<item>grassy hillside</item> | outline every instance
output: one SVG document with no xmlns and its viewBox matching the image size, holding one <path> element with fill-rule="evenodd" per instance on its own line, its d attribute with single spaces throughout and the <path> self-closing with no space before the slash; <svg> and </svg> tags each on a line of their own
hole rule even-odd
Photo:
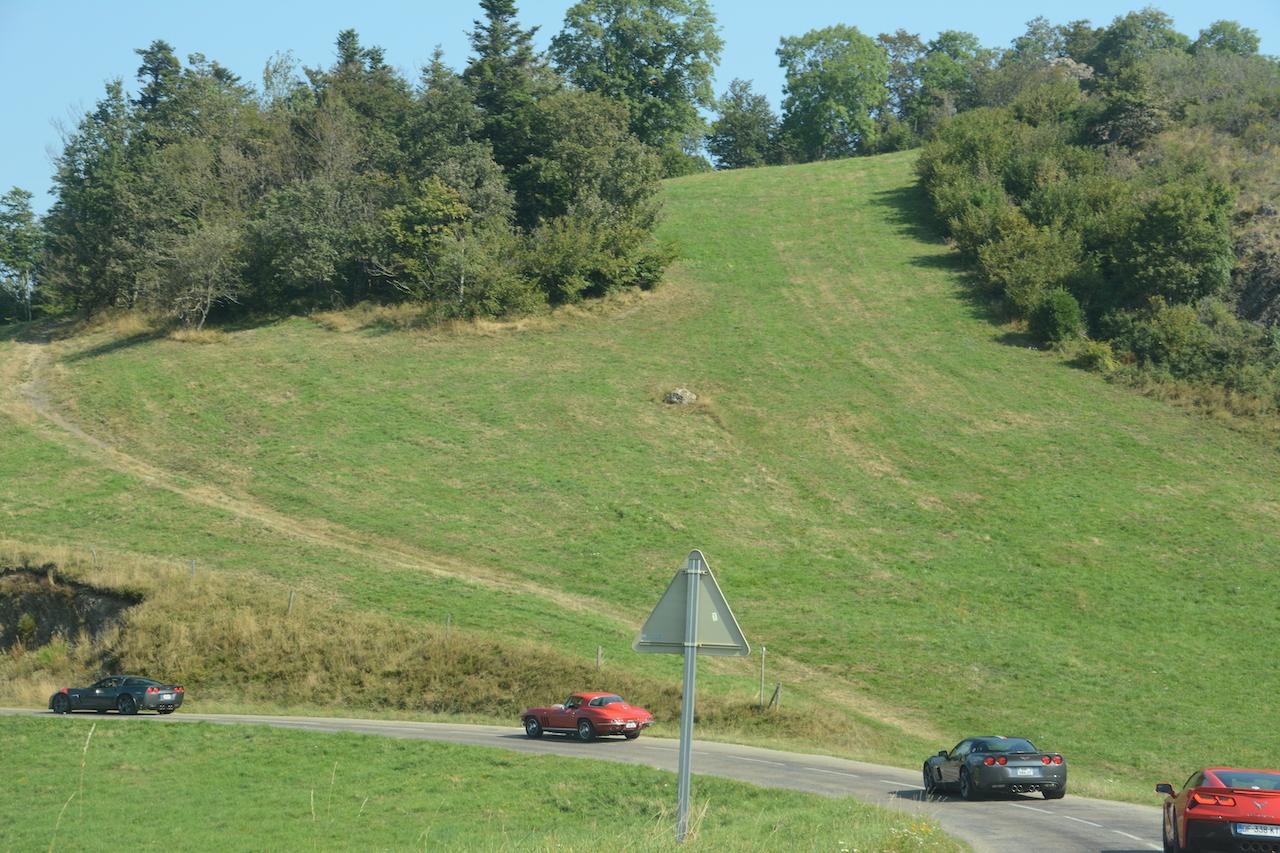
<svg viewBox="0 0 1280 853">
<path fill-rule="evenodd" d="M 770 680 L 785 682 L 783 715 L 749 721 L 758 661 L 719 660 L 704 668 L 710 705 L 723 711 L 700 734 L 780 734 L 815 749 L 910 764 L 974 731 L 1026 735 L 1073 758 L 1079 789 L 1134 797 L 1199 761 L 1273 762 L 1275 667 L 1280 459 L 1272 446 L 1117 388 L 1027 346 L 1016 329 L 998 327 L 968 298 L 958 262 L 930 226 L 912 180 L 909 153 L 870 159 L 699 176 L 669 183 L 664 233 L 682 243 L 684 259 L 655 294 L 514 324 L 406 333 L 370 313 L 295 320 L 208 337 L 206 345 L 105 326 L 48 345 L 13 339 L 2 346 L 5 445 L 0 457 L 0 537 L 35 547 L 95 545 L 131 560 L 169 559 L 279 590 L 296 586 L 331 607 L 414 629 L 444 624 L 517 650 L 517 662 L 543 651 L 588 664 L 601 644 L 609 664 L 649 690 L 675 682 L 678 660 L 629 652 L 635 631 L 690 548 L 703 548 L 750 641 L 769 646 Z M 537 678 L 510 677 L 513 698 L 545 699 Z M 661 394 L 679 384 L 701 395 L 692 407 L 665 406 Z"/>
<path fill-rule="evenodd" d="M 684 848 L 674 844 L 673 775 L 648 768 L 375 737 L 326 735 L 251 727 L 137 725 L 114 719 L 39 720 L 1 719 L 12 786 L 0 815 L 0 846 L 7 850 L 118 850 L 119 840 L 105 838 L 104 827 L 125 825 L 139 847 L 175 846 L 193 850 L 562 850 L 603 846 L 633 850 L 758 850 L 771 838 L 785 838 L 796 848 L 893 851 L 959 851 L 930 821 L 857 803 L 709 778 L 698 778 L 690 808 L 692 833 Z"/>
</svg>

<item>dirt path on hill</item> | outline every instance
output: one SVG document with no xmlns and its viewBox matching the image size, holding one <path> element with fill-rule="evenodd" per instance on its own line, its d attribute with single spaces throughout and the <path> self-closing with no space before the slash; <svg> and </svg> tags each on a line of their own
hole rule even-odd
<svg viewBox="0 0 1280 853">
<path fill-rule="evenodd" d="M 361 558 L 381 565 L 451 579 L 505 593 L 536 596 L 572 612 L 588 612 L 601 615 L 627 628 L 639 630 L 634 616 L 612 611 L 603 602 L 498 574 L 484 568 L 435 557 L 428 558 L 400 545 L 325 520 L 284 515 L 245 495 L 232 493 L 209 484 L 198 483 L 145 461 L 85 431 L 51 403 L 44 376 L 52 361 L 49 343 L 13 343 L 16 357 L 0 363 L 0 411 L 51 441 L 112 470 L 134 477 L 150 487 L 166 490 L 192 502 L 247 520 L 287 537 Z"/>
</svg>

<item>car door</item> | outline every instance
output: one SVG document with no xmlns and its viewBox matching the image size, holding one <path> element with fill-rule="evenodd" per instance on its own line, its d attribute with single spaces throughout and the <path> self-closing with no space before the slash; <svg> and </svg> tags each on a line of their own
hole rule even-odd
<svg viewBox="0 0 1280 853">
<path fill-rule="evenodd" d="M 114 677 L 106 677 L 92 685 L 86 692 L 84 706 L 96 710 L 107 710 L 115 707 L 116 695 L 121 679 Z"/>
<path fill-rule="evenodd" d="M 576 696 L 570 696 L 565 701 L 562 708 L 553 710 L 548 716 L 549 727 L 555 728 L 570 729 L 576 728 L 577 723 L 576 718 L 577 709 L 581 703 L 581 698 Z"/>
<path fill-rule="evenodd" d="M 966 739 L 955 746 L 941 764 L 940 769 L 940 777 L 943 785 L 953 785 L 958 784 L 960 771 L 965 758 L 971 750 L 973 743 L 973 739 Z"/>
</svg>

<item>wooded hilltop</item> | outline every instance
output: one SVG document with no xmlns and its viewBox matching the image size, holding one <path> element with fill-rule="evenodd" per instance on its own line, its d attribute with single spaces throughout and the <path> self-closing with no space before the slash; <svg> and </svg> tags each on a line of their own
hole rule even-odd
<svg viewBox="0 0 1280 853">
<path fill-rule="evenodd" d="M 352 29 L 339 33 L 330 68 L 302 68 L 286 53 L 271 58 L 256 88 L 199 52 L 182 61 L 164 40 L 141 49 L 134 92 L 118 79 L 66 135 L 55 173 L 56 201 L 43 218 L 31 213 L 31 194 L 16 187 L 0 198 L 0 322 L 131 309 L 195 328 L 371 302 L 418 305 L 424 323 L 459 317 L 518 315 L 623 289 L 655 287 L 677 250 L 654 239 L 661 179 L 700 171 L 824 160 L 922 147 L 917 173 L 937 215 L 974 272 L 977 295 L 1044 344 L 1071 348 L 1085 366 L 1131 379 L 1214 388 L 1234 410 L 1270 415 L 1280 404 L 1280 61 L 1260 54 L 1258 33 L 1234 21 L 1218 21 L 1191 39 L 1153 7 L 1119 16 L 1107 26 L 1034 18 L 1008 48 L 985 47 L 970 32 L 944 31 L 928 42 L 903 30 L 874 37 L 840 24 L 781 39 L 776 54 L 785 74 L 781 116 L 743 79 L 715 98 L 711 80 L 723 46 L 707 0 L 584 0 L 571 7 L 545 55 L 537 51 L 513 0 L 481 0 L 467 65 L 458 73 L 439 54 L 410 81 Z"/>
</svg>

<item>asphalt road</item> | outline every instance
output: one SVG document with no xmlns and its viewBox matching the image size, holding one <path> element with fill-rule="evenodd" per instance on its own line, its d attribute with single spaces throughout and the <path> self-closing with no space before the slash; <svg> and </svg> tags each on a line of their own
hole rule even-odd
<svg viewBox="0 0 1280 853">
<path fill-rule="evenodd" d="M 695 740 L 692 762 L 693 773 L 719 776 L 763 786 L 791 789 L 835 797 L 852 796 L 861 801 L 928 816 L 979 853 L 1134 853 L 1161 849 L 1161 817 L 1159 808 L 1071 796 L 1050 802 L 1035 794 L 968 803 L 953 795 L 924 797 L 919 772 L 828 757 Z M 539 740 L 529 740 L 517 724 L 505 727 L 393 721 L 246 715 L 211 715 L 181 712 L 168 716 L 141 715 L 123 719 L 134 724 L 176 724 L 198 721 L 220 724 L 255 724 L 324 732 L 345 732 L 424 740 L 638 764 L 675 772 L 677 764 L 678 741 L 644 736 L 632 742 L 614 737 L 583 743 L 571 738 L 550 734 Z M 48 711 L 0 708 L 0 714 L 51 715 Z"/>
</svg>

